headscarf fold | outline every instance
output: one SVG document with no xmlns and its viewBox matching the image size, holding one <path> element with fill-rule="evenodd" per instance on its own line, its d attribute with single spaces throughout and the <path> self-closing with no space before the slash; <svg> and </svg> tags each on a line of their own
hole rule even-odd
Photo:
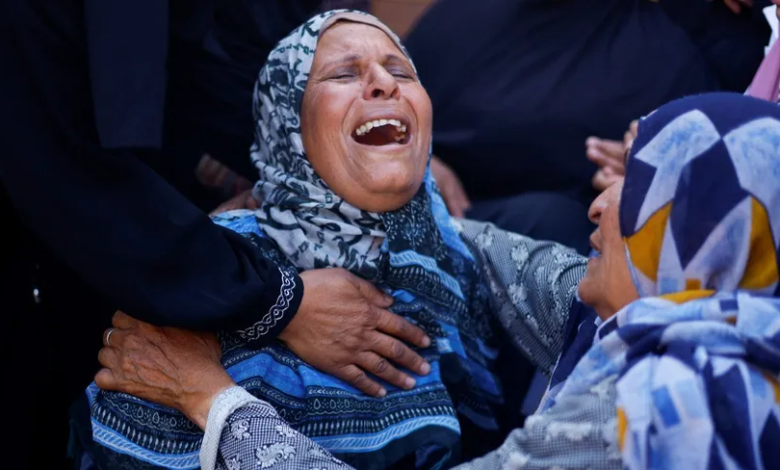
<svg viewBox="0 0 780 470">
<path fill-rule="evenodd" d="M 780 109 L 776 105 L 738 95 L 712 93 L 671 102 L 640 122 L 639 133 L 629 158 L 620 206 L 620 229 L 625 242 L 630 269 L 641 299 L 627 306 L 599 327 L 593 346 L 578 364 L 556 396 L 583 394 L 614 377 L 617 394 L 617 439 L 625 468 L 702 469 L 737 468 L 780 469 L 780 300 L 778 296 L 778 251 L 780 231 Z M 546 407 L 557 397 L 548 397 Z"/>
<path fill-rule="evenodd" d="M 483 433 L 497 429 L 494 408 L 501 400 L 501 387 L 491 371 L 496 352 L 488 323 L 489 293 L 473 257 L 459 237 L 428 169 L 421 187 L 411 201 L 397 211 L 379 214 L 360 210 L 335 194 L 313 169 L 306 156 L 301 137 L 301 106 L 319 35 L 337 21 L 359 22 L 380 28 L 404 51 L 398 39 L 376 19 L 363 13 L 336 11 L 316 16 L 298 28 L 276 46 L 260 74 L 255 90 L 254 110 L 257 134 L 250 154 L 261 175 L 256 187 L 264 202 L 258 211 L 235 211 L 215 217 L 215 221 L 249 237 L 267 258 L 274 260 L 282 269 L 299 271 L 328 267 L 342 267 L 372 282 L 395 298 L 392 310 L 424 328 L 435 344 L 419 352 L 431 365 L 431 375 L 417 378 L 417 388 L 406 392 L 385 384 L 388 394 L 383 400 L 366 396 L 340 380 L 317 371 L 279 343 L 255 352 L 233 335 L 223 335 L 223 365 L 238 384 L 275 407 L 291 426 L 346 462 L 360 468 L 385 468 L 396 464 L 424 468 L 450 465 L 457 459 L 462 427 L 475 427 Z M 202 434 L 178 412 L 121 394 L 100 391 L 93 385 L 88 391 L 92 410 L 91 423 L 97 461 L 185 469 L 197 468 Z"/>
</svg>

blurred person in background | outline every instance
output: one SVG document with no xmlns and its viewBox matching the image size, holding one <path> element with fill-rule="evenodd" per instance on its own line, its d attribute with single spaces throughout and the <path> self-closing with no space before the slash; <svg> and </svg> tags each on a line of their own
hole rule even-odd
<svg viewBox="0 0 780 470">
<path fill-rule="evenodd" d="M 453 213 L 494 222 L 506 230 L 561 242 L 587 254 L 587 238 L 591 228 L 584 215 L 596 192 L 592 189 L 593 165 L 583 157 L 583 144 L 590 135 L 613 139 L 623 135 L 629 122 L 670 100 L 692 94 L 719 90 L 744 91 L 759 64 L 770 32 L 757 5 L 750 7 L 750 2 L 691 0 L 656 2 L 645 0 L 569 0 L 554 2 L 535 0 L 438 0 L 420 19 L 405 40 L 435 107 L 434 152 L 439 158 L 432 168 Z"/>
<path fill-rule="evenodd" d="M 595 137 L 588 138 L 586 142 L 586 157 L 598 167 L 592 181 L 594 189 L 600 192 L 605 190 L 611 185 L 621 180 L 625 174 L 624 156 L 629 150 L 637 134 L 638 121 L 633 121 L 625 133 L 622 141 L 603 139 Z M 780 44 L 776 42 L 777 37 L 775 33 L 766 49 L 767 53 L 747 91 L 747 95 L 773 102 L 780 102 Z M 764 12 L 771 24 L 774 19 L 780 20 L 780 10 L 776 7 L 780 4 L 780 0 L 772 0 L 772 7 L 765 7 Z M 739 0 L 730 0 L 725 3 L 737 15 L 744 9 L 749 8 L 752 2 Z M 759 3 L 754 8 L 759 12 Z"/>
</svg>

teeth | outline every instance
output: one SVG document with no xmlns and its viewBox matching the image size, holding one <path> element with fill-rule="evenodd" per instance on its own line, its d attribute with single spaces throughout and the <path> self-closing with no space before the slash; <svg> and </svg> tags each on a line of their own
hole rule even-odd
<svg viewBox="0 0 780 470">
<path fill-rule="evenodd" d="M 380 119 L 367 122 L 358 127 L 355 132 L 357 136 L 361 136 L 372 130 L 374 128 L 388 125 L 392 125 L 396 127 L 397 131 L 401 134 L 401 139 L 399 140 L 398 135 L 396 138 L 397 142 L 405 138 L 405 134 L 407 130 L 407 126 L 402 124 L 401 121 L 394 119 Z"/>
</svg>

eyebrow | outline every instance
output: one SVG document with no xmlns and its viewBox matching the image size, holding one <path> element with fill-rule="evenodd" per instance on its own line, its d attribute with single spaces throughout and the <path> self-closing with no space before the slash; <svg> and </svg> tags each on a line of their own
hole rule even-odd
<svg viewBox="0 0 780 470">
<path fill-rule="evenodd" d="M 347 64 L 351 64 L 360 61 L 364 57 L 357 54 L 353 54 L 342 58 L 328 63 L 327 66 L 334 66 Z M 398 55 L 390 53 L 385 55 L 384 58 L 384 63 L 401 63 L 403 64 L 407 62 Z"/>
</svg>

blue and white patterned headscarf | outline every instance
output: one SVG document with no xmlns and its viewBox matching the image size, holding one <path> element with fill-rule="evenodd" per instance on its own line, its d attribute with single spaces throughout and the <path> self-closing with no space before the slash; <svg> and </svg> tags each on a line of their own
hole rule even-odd
<svg viewBox="0 0 780 470">
<path fill-rule="evenodd" d="M 600 326 L 593 346 L 576 366 L 556 397 L 582 395 L 605 381 L 616 380 L 617 402 L 617 438 L 625 468 L 702 469 L 739 468 L 780 469 L 780 300 L 778 296 L 778 257 L 780 242 L 780 108 L 773 104 L 733 94 L 710 94 L 683 99 L 668 104 L 640 122 L 638 135 L 630 155 L 620 205 L 620 225 L 634 282 L 642 298 L 626 307 Z M 557 399 L 549 396 L 547 406 Z"/>
<path fill-rule="evenodd" d="M 301 138 L 300 117 L 302 100 L 320 34 L 338 19 L 369 24 L 385 31 L 403 51 L 396 37 L 373 17 L 359 13 L 330 12 L 312 18 L 276 45 L 260 75 L 255 92 L 256 141 L 251 155 L 262 175 L 256 189 L 264 199 L 259 211 L 234 211 L 214 217 L 216 222 L 245 235 L 284 270 L 305 270 L 324 267 L 342 267 L 371 281 L 396 299 L 392 311 L 422 326 L 435 344 L 419 352 L 431 365 L 431 374 L 417 378 L 416 389 L 405 391 L 385 384 L 388 394 L 383 400 L 366 396 L 343 381 L 316 370 L 279 343 L 259 350 L 247 349 L 240 338 L 227 337 L 223 347 L 223 365 L 236 383 L 272 405 L 291 426 L 346 462 L 360 468 L 383 468 L 401 463 L 424 468 L 450 465 L 457 457 L 462 427 L 474 427 L 484 436 L 497 429 L 494 407 L 501 401 L 501 389 L 491 370 L 496 356 L 489 318 L 489 293 L 474 258 L 459 237 L 428 169 L 421 187 L 411 201 L 397 211 L 379 214 L 361 211 L 333 193 L 308 162 Z M 197 469 L 202 435 L 181 413 L 121 394 L 100 391 L 93 385 L 88 390 L 91 412 L 92 456 L 99 462 L 143 468 Z M 257 451 L 261 467 L 296 452 L 308 452 L 312 449 L 291 449 L 281 445 Z"/>
<path fill-rule="evenodd" d="M 383 30 L 408 57 L 399 40 L 389 29 L 370 15 L 354 12 L 338 14 L 334 11 L 312 19 L 283 41 L 272 53 L 260 74 L 255 90 L 254 109 L 256 124 L 255 142 L 250 155 L 261 175 L 254 192 L 263 202 L 259 217 L 266 233 L 295 264 L 300 269 L 311 269 L 323 267 L 341 267 L 351 270 L 368 279 L 376 279 L 382 261 L 381 246 L 387 236 L 381 215 L 360 210 L 333 192 L 315 172 L 306 156 L 301 135 L 301 107 L 320 32 L 326 30 L 336 19 L 367 23 Z M 386 219 L 394 218 L 391 213 Z"/>
</svg>

